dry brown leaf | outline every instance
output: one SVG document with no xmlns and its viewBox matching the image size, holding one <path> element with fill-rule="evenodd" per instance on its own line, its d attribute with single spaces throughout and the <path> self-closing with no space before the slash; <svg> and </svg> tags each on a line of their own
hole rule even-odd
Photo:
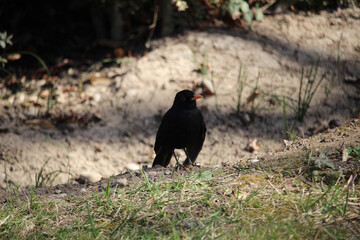
<svg viewBox="0 0 360 240">
<path fill-rule="evenodd" d="M 23 56 L 21 54 L 15 53 L 13 54 L 9 54 L 7 57 L 8 60 L 13 61 L 18 60 Z"/>
<path fill-rule="evenodd" d="M 253 102 L 258 95 L 260 95 L 260 93 L 256 91 L 252 92 L 250 96 L 247 97 L 247 103 Z"/>
<path fill-rule="evenodd" d="M 65 86 L 63 91 L 66 92 L 78 91 L 78 86 L 75 86 L 67 85 Z"/>
<path fill-rule="evenodd" d="M 99 77 L 95 75 L 91 75 L 90 79 L 90 83 L 93 85 L 102 84 L 106 84 L 110 83 L 111 80 L 109 78 L 103 77 Z"/>
<path fill-rule="evenodd" d="M 253 140 L 247 145 L 246 150 L 246 151 L 251 152 L 252 152 L 256 151 L 260 149 L 260 145 L 257 141 L 259 140 L 255 139 Z"/>
<path fill-rule="evenodd" d="M 49 98 L 47 97 L 51 94 L 50 93 L 49 89 L 45 89 L 40 92 L 40 96 L 44 98 Z"/>
<path fill-rule="evenodd" d="M 114 57 L 117 58 L 121 58 L 125 57 L 125 52 L 123 48 L 118 48 L 114 49 Z"/>
<path fill-rule="evenodd" d="M 33 120 L 29 120 L 25 121 L 26 126 L 27 125 L 34 126 L 38 126 L 45 129 L 53 129 L 53 130 L 57 128 L 49 121 L 45 119 L 35 119 Z"/>
<path fill-rule="evenodd" d="M 206 79 L 202 81 L 201 85 L 203 89 L 203 93 L 201 93 L 205 96 L 212 96 L 216 93 L 215 92 L 212 82 Z"/>
<path fill-rule="evenodd" d="M 94 147 L 95 152 L 102 152 L 102 150 L 100 146 L 96 145 Z"/>
</svg>

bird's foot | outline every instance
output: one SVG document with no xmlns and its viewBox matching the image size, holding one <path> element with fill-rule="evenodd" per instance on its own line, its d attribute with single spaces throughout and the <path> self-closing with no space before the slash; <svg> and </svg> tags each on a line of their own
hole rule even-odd
<svg viewBox="0 0 360 240">
<path fill-rule="evenodd" d="M 196 164 L 194 163 L 193 163 L 191 159 L 188 157 L 187 157 L 184 162 L 183 165 L 186 166 L 193 166 Z"/>
<path fill-rule="evenodd" d="M 192 165 L 190 164 L 191 165 L 187 164 L 180 164 L 180 163 L 176 165 L 175 168 L 177 170 L 182 170 L 189 171 L 187 170 L 191 169 Z"/>
</svg>

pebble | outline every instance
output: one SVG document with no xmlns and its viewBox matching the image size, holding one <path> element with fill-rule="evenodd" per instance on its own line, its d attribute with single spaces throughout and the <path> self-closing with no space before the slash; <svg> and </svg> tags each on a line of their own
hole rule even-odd
<svg viewBox="0 0 360 240">
<path fill-rule="evenodd" d="M 194 222 L 186 222 L 185 225 L 186 228 L 189 229 L 193 228 L 194 226 Z"/>
<path fill-rule="evenodd" d="M 156 168 L 154 169 L 159 168 L 165 168 L 161 165 L 156 165 L 151 168 Z"/>
<path fill-rule="evenodd" d="M 0 173 L 0 179 L 5 179 L 6 178 L 6 174 L 4 173 Z"/>
<path fill-rule="evenodd" d="M 53 192 L 55 192 L 55 194 L 59 194 L 63 192 L 59 189 L 57 189 Z"/>
<path fill-rule="evenodd" d="M 330 129 L 332 129 L 338 127 L 342 125 L 342 122 L 340 120 L 336 119 L 332 119 L 328 124 Z"/>
<path fill-rule="evenodd" d="M 157 171 L 149 171 L 147 172 L 146 173 L 148 177 L 153 177 L 159 174 L 158 173 Z"/>
<path fill-rule="evenodd" d="M 101 94 L 97 93 L 95 93 L 92 97 L 91 103 L 92 102 L 94 104 L 100 102 L 101 98 Z"/>
<path fill-rule="evenodd" d="M 126 166 L 127 169 L 131 171 L 139 170 L 140 169 L 140 165 L 135 163 L 128 163 Z"/>
<path fill-rule="evenodd" d="M 116 180 L 115 181 L 115 185 L 118 185 L 120 187 L 124 187 L 128 185 L 128 180 L 125 178 L 121 178 Z"/>
<path fill-rule="evenodd" d="M 37 114 L 37 109 L 34 107 L 32 106 L 24 110 L 24 115 L 29 118 L 34 118 Z"/>
<path fill-rule="evenodd" d="M 84 183 L 92 183 L 96 182 L 100 180 L 102 176 L 99 174 L 95 172 L 84 172 L 80 174 L 79 178 L 79 182 Z"/>
</svg>

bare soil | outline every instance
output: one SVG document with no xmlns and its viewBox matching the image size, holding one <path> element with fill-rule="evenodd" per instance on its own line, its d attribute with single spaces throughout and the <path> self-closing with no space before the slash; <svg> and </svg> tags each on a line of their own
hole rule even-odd
<svg viewBox="0 0 360 240">
<path fill-rule="evenodd" d="M 203 167 L 219 166 L 222 162 L 233 163 L 247 160 L 278 153 L 284 146 L 285 133 L 282 103 L 282 95 L 297 99 L 302 69 L 306 72 L 319 60 L 318 79 L 324 74 L 324 79 L 313 98 L 304 121 L 296 125 L 296 133 L 300 138 L 325 131 L 329 134 L 326 141 L 319 141 L 316 137 L 304 140 L 308 148 L 320 149 L 323 144 L 335 143 L 328 148 L 341 149 L 344 144 L 359 144 L 360 134 L 358 125 L 345 136 L 327 128 L 332 119 L 340 125 L 359 115 L 360 97 L 360 10 L 342 10 L 334 13 L 325 12 L 320 14 L 290 13 L 266 17 L 262 22 L 255 22 L 250 26 L 251 30 L 229 29 L 220 26 L 199 31 L 191 31 L 181 36 L 153 41 L 154 50 L 143 57 L 105 68 L 96 68 L 90 73 L 83 73 L 71 68 L 66 70 L 55 83 L 56 103 L 45 117 L 47 102 L 37 97 L 46 81 L 41 79 L 26 82 L 24 91 L 12 95 L 4 88 L 0 89 L 1 98 L 0 103 L 0 186 L 4 187 L 9 183 L 23 186 L 36 184 L 36 174 L 46 175 L 57 172 L 51 184 L 72 183 L 80 179 L 92 182 L 131 170 L 138 170 L 144 165 L 151 166 L 154 155 L 152 148 L 161 117 L 172 104 L 175 93 L 183 89 L 193 89 L 201 93 L 203 88 L 197 88 L 205 80 L 212 82 L 216 95 L 198 100 L 198 106 L 202 110 L 208 130 L 204 146 L 197 160 Z M 242 92 L 240 115 L 237 111 L 239 91 L 238 75 L 240 64 L 246 73 L 246 84 Z M 258 139 L 259 147 L 255 152 L 248 152 L 245 147 L 254 139 Z M 287 107 L 287 115 L 290 126 L 295 118 L 295 113 Z M 247 104 L 247 100 L 256 86 L 258 94 L 254 101 Z M 200 73 L 199 68 L 207 68 L 207 77 Z M 179 150 L 182 160 L 185 155 Z M 41 119 L 36 118 L 40 112 Z M 250 121 L 245 120 L 250 115 Z"/>
</svg>

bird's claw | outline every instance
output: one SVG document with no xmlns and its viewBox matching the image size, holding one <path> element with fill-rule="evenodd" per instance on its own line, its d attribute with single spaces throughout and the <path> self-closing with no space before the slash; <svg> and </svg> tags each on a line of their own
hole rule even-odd
<svg viewBox="0 0 360 240">
<path fill-rule="evenodd" d="M 191 164 L 180 164 L 180 163 L 176 165 L 175 168 L 177 170 L 186 170 L 186 171 L 190 169 L 193 165 Z"/>
</svg>

